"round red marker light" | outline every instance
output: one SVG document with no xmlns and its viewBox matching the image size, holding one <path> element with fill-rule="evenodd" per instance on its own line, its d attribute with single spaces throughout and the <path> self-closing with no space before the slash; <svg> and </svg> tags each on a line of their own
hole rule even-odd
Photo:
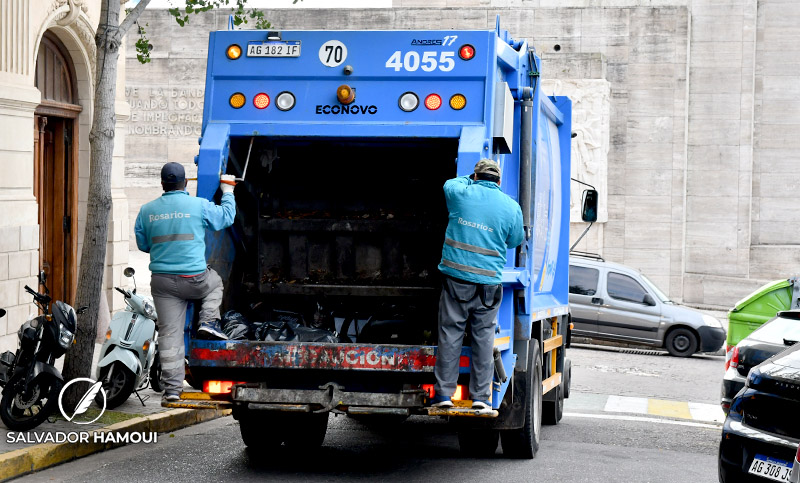
<svg viewBox="0 0 800 483">
<path fill-rule="evenodd" d="M 466 44 L 461 46 L 459 50 L 459 57 L 464 60 L 468 60 L 472 59 L 475 55 L 475 49 L 471 44 Z"/>
<path fill-rule="evenodd" d="M 268 95 L 264 93 L 258 93 L 253 99 L 253 103 L 256 108 L 261 109 L 268 107 L 270 103 L 270 99 Z"/>
<path fill-rule="evenodd" d="M 431 94 L 425 98 L 425 106 L 430 110 L 435 110 L 442 106 L 442 101 L 441 97 L 437 94 Z"/>
</svg>

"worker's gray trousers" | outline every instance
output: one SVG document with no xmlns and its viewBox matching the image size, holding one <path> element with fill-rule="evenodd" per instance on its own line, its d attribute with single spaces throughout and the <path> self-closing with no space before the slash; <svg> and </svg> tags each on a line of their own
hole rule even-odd
<svg viewBox="0 0 800 483">
<path fill-rule="evenodd" d="M 219 308 L 222 300 L 223 286 L 220 276 L 210 267 L 203 273 L 192 277 L 188 277 L 172 274 L 152 274 L 151 290 L 158 317 L 158 351 L 162 368 L 162 384 L 166 392 L 181 393 L 185 375 L 184 368 L 184 331 L 188 300 L 202 300 L 199 315 L 199 323 L 209 322 L 220 318 Z"/>
<path fill-rule="evenodd" d="M 502 285 L 478 285 L 459 282 L 451 278 L 445 278 L 439 304 L 439 333 L 436 361 L 434 373 L 436 380 L 434 388 L 436 395 L 452 396 L 456 389 L 458 376 L 462 344 L 468 321 L 471 328 L 472 350 L 469 391 L 471 400 L 489 401 L 491 393 L 491 384 L 493 377 L 493 352 L 495 329 L 495 322 L 502 296 Z"/>
</svg>

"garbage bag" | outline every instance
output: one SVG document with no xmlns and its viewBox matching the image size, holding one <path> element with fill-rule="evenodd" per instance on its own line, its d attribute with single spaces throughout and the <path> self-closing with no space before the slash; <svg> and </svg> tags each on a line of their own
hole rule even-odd
<svg viewBox="0 0 800 483">
<path fill-rule="evenodd" d="M 221 322 L 223 332 L 227 335 L 230 340 L 247 340 L 251 338 L 253 334 L 252 325 L 241 313 L 231 310 L 223 314 Z"/>
<path fill-rule="evenodd" d="M 258 327 L 255 333 L 256 340 L 269 341 L 286 341 L 309 342 L 324 342 L 333 343 L 338 341 L 332 332 L 326 330 L 302 326 L 298 323 L 290 320 L 284 321 L 272 321 L 261 323 Z"/>
</svg>

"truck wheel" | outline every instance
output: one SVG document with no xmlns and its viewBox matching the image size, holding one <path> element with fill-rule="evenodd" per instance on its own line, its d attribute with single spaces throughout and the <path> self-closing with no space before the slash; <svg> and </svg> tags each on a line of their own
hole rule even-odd
<svg viewBox="0 0 800 483">
<path fill-rule="evenodd" d="M 565 399 L 569 397 L 570 393 L 571 381 L 571 362 L 569 359 L 565 359 L 564 368 L 563 394 Z"/>
<path fill-rule="evenodd" d="M 689 357 L 697 351 L 698 343 L 697 338 L 691 330 L 682 327 L 674 329 L 668 333 L 665 343 L 667 350 L 672 356 L 681 357 Z"/>
<path fill-rule="evenodd" d="M 243 442 L 248 448 L 255 449 L 267 449 L 279 447 L 283 441 L 284 427 L 281 423 L 281 414 L 272 413 L 264 411 L 247 411 L 239 417 L 240 430 Z"/>
<path fill-rule="evenodd" d="M 458 431 L 459 446 L 462 453 L 469 456 L 476 457 L 489 457 L 495 455 L 498 445 L 500 430 L 480 428 L 470 428 L 464 429 Z"/>
<path fill-rule="evenodd" d="M 562 419 L 563 415 L 564 396 L 562 386 L 558 385 L 551 390 L 555 392 L 555 400 L 552 401 L 548 400 L 543 401 L 543 413 L 542 420 L 544 424 L 551 425 L 556 425 Z"/>
<path fill-rule="evenodd" d="M 524 381 L 515 389 L 525 391 L 526 397 L 525 417 L 523 427 L 518 429 L 504 430 L 500 432 L 501 441 L 504 454 L 512 458 L 529 459 L 534 458 L 539 447 L 542 409 L 542 386 L 541 382 L 542 372 L 539 344 L 537 340 L 532 340 L 529 353 L 528 370 L 524 373 L 515 373 L 515 379 L 525 377 Z"/>
<path fill-rule="evenodd" d="M 312 450 L 320 447 L 323 443 L 327 429 L 329 412 L 314 414 L 290 414 L 280 416 L 285 419 L 285 423 L 287 428 L 284 440 L 287 447 L 299 450 Z"/>
</svg>

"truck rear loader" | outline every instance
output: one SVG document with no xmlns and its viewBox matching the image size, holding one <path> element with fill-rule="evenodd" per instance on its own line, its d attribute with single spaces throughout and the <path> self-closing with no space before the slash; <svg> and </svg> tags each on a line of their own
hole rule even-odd
<svg viewBox="0 0 800 483">
<path fill-rule="evenodd" d="M 333 334 L 322 342 L 277 339 L 212 341 L 195 339 L 190 316 L 186 328 L 187 380 L 205 392 L 168 405 L 182 407 L 228 406 L 240 424 L 243 441 L 250 447 L 288 446 L 312 448 L 323 443 L 330 412 L 365 418 L 423 416 L 444 417 L 457 426 L 461 449 L 472 454 L 494 454 L 501 439 L 504 455 L 532 459 L 538 449 L 540 422 L 558 423 L 569 388 L 570 367 L 565 355 L 569 335 L 568 276 L 571 104 L 568 98 L 547 96 L 539 86 L 540 61 L 526 41 L 514 40 L 498 25 L 496 29 L 481 31 L 218 31 L 210 34 L 203 122 L 198 158 L 198 196 L 218 201 L 220 174 L 232 174 L 241 179 L 235 190 L 237 213 L 234 225 L 224 232 L 206 233 L 207 258 L 225 282 L 224 309 L 234 309 L 253 320 L 277 320 L 296 313 L 295 323 Z M 471 174 L 476 161 L 494 158 L 502 167 L 501 190 L 520 203 L 527 237 L 520 247 L 509 251 L 502 274 L 503 296 L 495 330 L 492 413 L 479 415 L 468 400 L 470 350 L 468 339 L 464 342 L 454 409 L 428 408 L 433 389 L 441 273 L 437 271 L 448 218 L 442 186 L 447 179 Z"/>
</svg>

